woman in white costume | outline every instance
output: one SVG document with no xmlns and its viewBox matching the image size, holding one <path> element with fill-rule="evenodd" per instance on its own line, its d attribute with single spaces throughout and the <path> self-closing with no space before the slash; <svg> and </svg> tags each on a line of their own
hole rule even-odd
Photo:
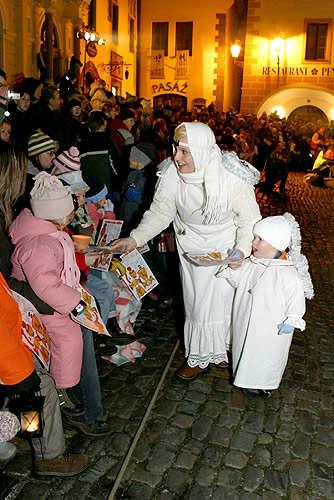
<svg viewBox="0 0 334 500">
<path fill-rule="evenodd" d="M 192 380 L 212 363 L 224 369 L 228 366 L 227 349 L 230 344 L 230 320 L 232 301 L 234 290 L 225 280 L 217 280 L 214 276 L 219 266 L 205 267 L 197 266 L 186 259 L 186 252 L 201 254 L 218 250 L 223 252 L 231 259 L 240 259 L 250 254 L 253 228 L 255 222 L 261 218 L 255 198 L 253 185 L 258 181 L 258 172 L 249 164 L 240 160 L 235 153 L 221 152 L 215 142 L 214 134 L 208 126 L 199 122 L 180 124 L 174 135 L 174 156 L 164 161 L 161 165 L 158 173 L 159 179 L 153 201 L 138 227 L 130 233 L 130 237 L 115 241 L 112 247 L 117 249 L 125 246 L 129 248 L 142 245 L 167 227 L 173 220 L 177 246 L 180 258 L 185 314 L 184 340 L 187 362 L 177 371 L 177 375 L 184 380 Z M 234 263 L 237 268 L 241 263 Z"/>
<path fill-rule="evenodd" d="M 286 366 L 294 328 L 305 330 L 305 322 L 303 318 L 305 311 L 305 298 L 313 298 L 313 287 L 308 271 L 307 258 L 300 253 L 301 238 L 299 227 L 292 214 L 286 213 L 282 216 L 268 217 L 255 224 L 251 256 L 243 262 L 238 270 L 223 269 L 217 272 L 217 277 L 224 277 L 236 290 L 232 312 L 232 329 L 233 341 L 232 350 L 234 385 L 240 388 L 245 396 L 269 398 L 272 390 L 278 388 Z M 284 252 L 289 246 L 289 253 Z"/>
</svg>

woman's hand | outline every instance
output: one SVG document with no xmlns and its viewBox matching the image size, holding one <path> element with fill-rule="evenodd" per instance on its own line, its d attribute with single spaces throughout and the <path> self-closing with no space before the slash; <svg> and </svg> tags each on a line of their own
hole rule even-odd
<svg viewBox="0 0 334 500">
<path fill-rule="evenodd" d="M 88 253 L 86 254 L 85 255 L 85 262 L 87 267 L 91 267 L 96 261 L 98 257 L 99 256 L 95 253 Z"/>
<path fill-rule="evenodd" d="M 242 251 L 235 249 L 229 249 L 227 253 L 228 253 L 227 261 L 228 260 L 232 261 L 231 262 L 229 265 L 230 268 L 234 270 L 238 269 L 241 265 L 244 258 L 244 254 Z"/>
<path fill-rule="evenodd" d="M 121 238 L 116 240 L 109 244 L 109 247 L 114 251 L 119 251 L 124 252 L 129 250 L 137 246 L 136 240 L 135 239 L 131 237 L 126 237 L 128 238 Z"/>
</svg>

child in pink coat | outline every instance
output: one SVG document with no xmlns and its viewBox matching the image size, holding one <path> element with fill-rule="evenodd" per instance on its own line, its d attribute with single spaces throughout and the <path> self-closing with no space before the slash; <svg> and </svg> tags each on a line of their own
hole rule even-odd
<svg viewBox="0 0 334 500">
<path fill-rule="evenodd" d="M 41 315 L 44 323 L 49 333 L 51 342 L 51 357 L 50 372 L 54 379 L 58 388 L 69 388 L 79 383 L 82 363 L 83 346 L 82 341 L 82 334 L 80 326 L 71 319 L 70 313 L 80 308 L 81 293 L 73 288 L 79 284 L 79 270 L 75 260 L 73 244 L 70 236 L 61 230 L 72 220 L 74 207 L 70 188 L 63 186 L 57 178 L 41 171 L 36 177 L 36 181 L 31 194 L 31 201 L 32 211 L 24 209 L 14 221 L 10 228 L 10 235 L 15 248 L 11 261 L 13 266 L 12 276 L 22 281 L 28 281 L 35 293 L 55 310 L 54 315 Z"/>
</svg>

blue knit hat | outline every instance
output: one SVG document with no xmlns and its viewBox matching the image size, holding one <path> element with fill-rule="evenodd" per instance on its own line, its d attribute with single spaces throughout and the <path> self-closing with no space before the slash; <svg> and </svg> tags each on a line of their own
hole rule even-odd
<svg viewBox="0 0 334 500">
<path fill-rule="evenodd" d="M 85 183 L 82 177 L 82 173 L 79 169 L 78 171 L 68 172 L 63 173 L 57 176 L 71 186 L 71 188 L 72 192 L 80 190 L 85 190 L 86 192 L 89 190 L 89 186 Z"/>
<path fill-rule="evenodd" d="M 88 184 L 89 188 L 89 190 L 86 195 L 86 202 L 89 203 L 97 203 L 102 200 L 106 195 L 107 197 L 108 191 L 106 185 L 99 179 L 96 177 L 90 176 L 86 175 L 88 176 L 84 176 L 84 181 Z"/>
</svg>

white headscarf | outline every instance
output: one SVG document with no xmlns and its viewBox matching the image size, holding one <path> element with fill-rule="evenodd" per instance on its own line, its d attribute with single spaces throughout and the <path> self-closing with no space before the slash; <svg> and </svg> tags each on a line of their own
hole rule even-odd
<svg viewBox="0 0 334 500">
<path fill-rule="evenodd" d="M 203 182 L 205 194 L 202 208 L 202 213 L 204 217 L 204 224 L 214 223 L 219 221 L 222 213 L 226 208 L 226 200 L 222 200 L 220 190 L 221 183 L 220 179 L 222 167 L 222 156 L 219 148 L 216 143 L 214 134 L 208 126 L 200 122 L 185 122 L 179 126 L 184 125 L 186 129 L 188 144 L 191 153 L 194 160 L 195 172 L 192 174 L 179 174 L 184 181 L 188 180 L 192 183 L 192 176 L 195 183 Z"/>
</svg>

